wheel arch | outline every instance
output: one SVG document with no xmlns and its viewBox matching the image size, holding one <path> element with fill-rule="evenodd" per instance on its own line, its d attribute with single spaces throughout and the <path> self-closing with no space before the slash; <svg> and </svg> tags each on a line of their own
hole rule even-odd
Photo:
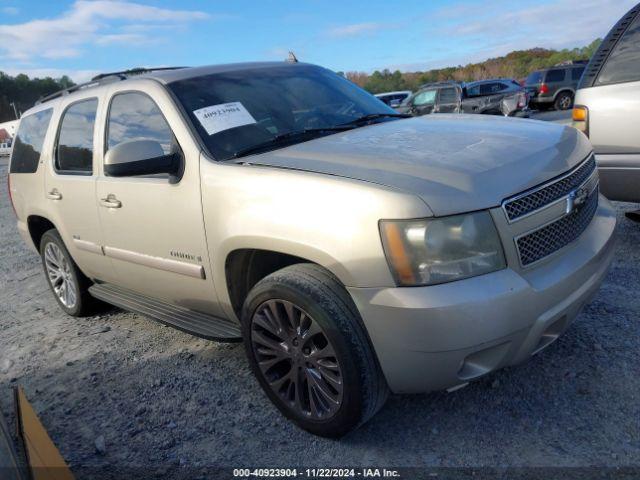
<svg viewBox="0 0 640 480">
<path fill-rule="evenodd" d="M 242 245 L 236 245 L 232 248 L 228 249 L 219 263 L 223 267 L 217 269 L 215 283 L 220 286 L 219 291 L 219 299 L 229 314 L 239 319 L 242 305 L 247 294 L 254 285 L 263 278 L 276 271 L 287 266 L 299 263 L 310 263 L 315 264 L 334 274 L 343 285 L 349 285 L 353 280 L 348 271 L 336 260 L 327 254 L 306 245 L 302 246 L 292 242 L 286 241 L 274 243 L 274 239 L 267 239 L 266 243 L 258 241 L 248 242 Z"/>
<path fill-rule="evenodd" d="M 555 101 L 560 94 L 565 92 L 569 93 L 573 96 L 575 97 L 575 89 L 574 89 L 570 87 L 563 87 L 557 91 L 556 92 L 554 95 L 553 100 Z"/>
<path fill-rule="evenodd" d="M 27 217 L 27 227 L 32 241 L 35 248 L 39 253 L 40 249 L 40 244 L 42 237 L 47 230 L 55 229 L 59 231 L 54 223 L 49 219 L 43 216 L 34 214 Z"/>
</svg>

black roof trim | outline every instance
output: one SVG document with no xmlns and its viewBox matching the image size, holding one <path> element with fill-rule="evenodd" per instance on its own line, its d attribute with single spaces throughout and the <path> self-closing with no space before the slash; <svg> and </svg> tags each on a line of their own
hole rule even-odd
<svg viewBox="0 0 640 480">
<path fill-rule="evenodd" d="M 617 44 L 620 39 L 624 34 L 629 26 L 640 12 L 640 2 L 624 15 L 609 32 L 597 50 L 592 57 L 582 77 L 578 88 L 587 88 L 592 87 L 606 60 Z"/>
<path fill-rule="evenodd" d="M 462 82 L 460 82 L 453 80 L 449 80 L 447 81 L 443 81 L 426 83 L 419 86 L 419 89 L 434 87 L 441 86 L 462 86 Z"/>
<path fill-rule="evenodd" d="M 158 68 L 136 68 L 125 70 L 100 74 L 92 78 L 91 81 L 69 87 L 40 98 L 35 104 L 38 105 L 75 92 L 81 90 L 119 81 L 125 80 L 133 76 L 152 72 L 181 69 L 186 67 L 160 67 Z"/>
</svg>

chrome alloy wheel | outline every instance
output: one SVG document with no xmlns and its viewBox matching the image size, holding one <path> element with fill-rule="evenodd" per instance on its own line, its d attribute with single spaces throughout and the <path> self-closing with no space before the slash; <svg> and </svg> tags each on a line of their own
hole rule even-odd
<svg viewBox="0 0 640 480">
<path fill-rule="evenodd" d="M 560 106 L 562 110 L 566 110 L 570 108 L 571 106 L 572 100 L 570 96 L 566 95 L 561 99 L 560 104 Z"/>
<path fill-rule="evenodd" d="M 334 349 L 319 324 L 308 314 L 292 303 L 284 300 L 269 300 L 260 305 L 255 312 L 251 321 L 251 343 L 256 360 L 264 377 L 274 393 L 294 412 L 312 420 L 325 420 L 332 417 L 340 408 L 343 398 L 343 375 Z"/>
<path fill-rule="evenodd" d="M 65 256 L 59 246 L 52 242 L 45 245 L 44 257 L 47 276 L 56 296 L 63 305 L 68 308 L 73 308 L 76 304 L 76 287 L 74 278 L 71 272 L 71 267 Z"/>
</svg>

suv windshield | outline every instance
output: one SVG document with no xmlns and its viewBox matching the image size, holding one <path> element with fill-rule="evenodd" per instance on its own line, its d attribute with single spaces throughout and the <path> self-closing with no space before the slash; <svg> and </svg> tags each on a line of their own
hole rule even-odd
<svg viewBox="0 0 640 480">
<path fill-rule="evenodd" d="M 280 66 L 260 67 L 223 72 L 176 81 L 168 85 L 184 108 L 198 133 L 214 159 L 224 160 L 281 147 L 378 121 L 389 121 L 400 115 L 381 101 L 342 77 L 324 68 L 308 65 L 285 65 Z"/>
</svg>

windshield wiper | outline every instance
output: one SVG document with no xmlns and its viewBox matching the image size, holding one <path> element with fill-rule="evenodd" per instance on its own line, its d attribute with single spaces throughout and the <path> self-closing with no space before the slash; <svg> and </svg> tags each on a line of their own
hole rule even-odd
<svg viewBox="0 0 640 480">
<path fill-rule="evenodd" d="M 372 113 L 359 117 L 348 122 L 338 126 L 346 127 L 347 126 L 358 125 L 375 120 L 381 118 L 407 118 L 412 117 L 412 115 L 400 113 Z"/>
<path fill-rule="evenodd" d="M 276 147 L 283 143 L 300 138 L 313 137 L 319 134 L 343 131 L 355 128 L 355 125 L 345 124 L 340 125 L 314 128 L 308 128 L 301 130 L 295 130 L 276 135 L 269 140 L 239 150 L 232 155 L 229 159 L 234 159 L 248 155 L 263 150 L 267 150 L 272 147 Z"/>
</svg>

